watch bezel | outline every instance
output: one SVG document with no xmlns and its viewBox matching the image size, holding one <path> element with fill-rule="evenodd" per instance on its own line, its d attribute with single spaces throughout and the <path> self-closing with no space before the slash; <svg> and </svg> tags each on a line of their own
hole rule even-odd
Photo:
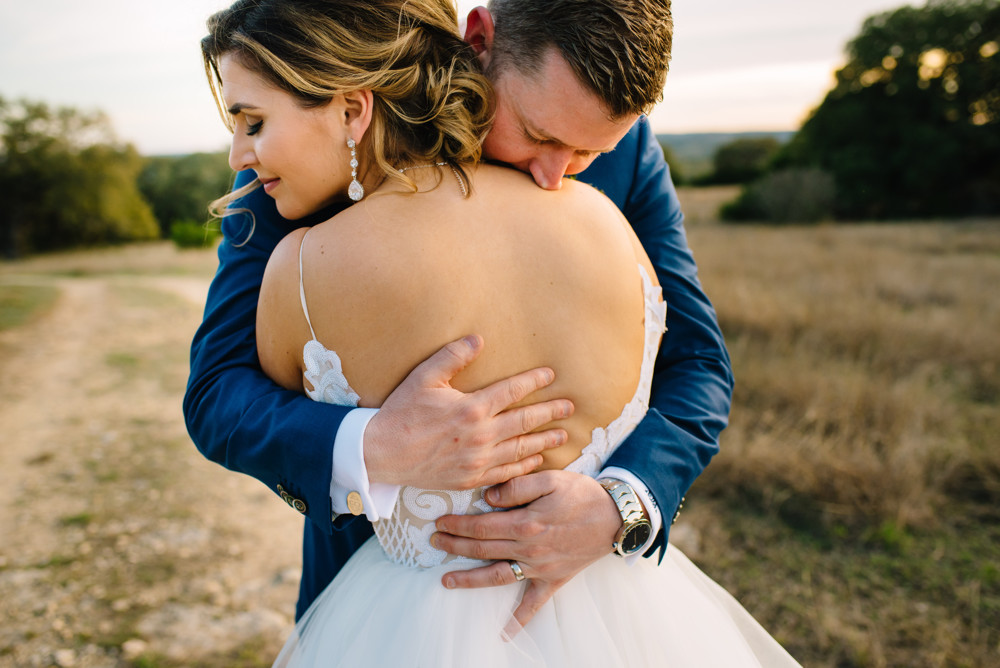
<svg viewBox="0 0 1000 668">
<path fill-rule="evenodd" d="M 629 556 L 641 550 L 650 537 L 652 530 L 652 525 L 647 519 L 643 519 L 623 527 L 616 543 L 616 551 L 622 556 Z M 632 547 L 626 548 L 625 544 L 626 540 L 635 541 Z M 636 537 L 636 532 L 643 532 L 641 536 Z"/>
</svg>

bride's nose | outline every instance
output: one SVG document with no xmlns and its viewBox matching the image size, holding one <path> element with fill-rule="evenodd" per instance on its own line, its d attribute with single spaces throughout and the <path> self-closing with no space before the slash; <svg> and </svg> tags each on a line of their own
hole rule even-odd
<svg viewBox="0 0 1000 668">
<path fill-rule="evenodd" d="M 242 171 L 253 167 L 256 163 L 256 155 L 253 149 L 253 144 L 246 135 L 237 131 L 233 138 L 229 155 L 229 165 L 235 171 Z"/>
</svg>

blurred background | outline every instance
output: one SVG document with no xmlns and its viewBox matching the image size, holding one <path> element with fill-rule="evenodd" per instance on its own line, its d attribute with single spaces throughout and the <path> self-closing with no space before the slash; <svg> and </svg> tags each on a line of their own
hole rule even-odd
<svg viewBox="0 0 1000 668">
<path fill-rule="evenodd" d="M 6 98 L 27 98 L 89 110 L 105 110 L 120 138 L 133 143 L 141 154 L 152 155 L 215 151 L 227 145 L 226 131 L 213 113 L 213 104 L 202 76 L 198 42 L 209 14 L 228 5 L 224 0 L 179 0 L 169 3 L 138 3 L 125 0 L 96 0 L 83 4 L 69 0 L 46 0 L 34 3 L 6 3 L 0 11 L 0 70 L 3 74 L 2 93 Z M 675 2 L 676 39 L 666 101 L 653 116 L 654 127 L 661 132 L 794 130 L 830 87 L 834 70 L 844 62 L 844 46 L 868 15 L 898 6 L 890 0 L 845 0 L 839 3 L 803 3 L 792 0 L 765 0 L 751 5 L 732 0 L 690 1 Z M 472 0 L 458 2 L 461 17 L 479 3 Z"/>
<path fill-rule="evenodd" d="M 798 2 L 794 0 L 674 0 L 675 48 L 663 100 L 650 116 L 678 188 L 702 281 L 717 310 L 737 378 L 731 421 L 717 457 L 694 485 L 671 539 L 739 599 L 805 666 L 1000 666 L 1000 273 L 1000 1 L 984 0 Z M 216 263 L 217 223 L 208 222 L 206 204 L 229 189 L 228 136 L 206 85 L 198 45 L 207 15 L 230 4 L 222 0 L 177 0 L 170 2 L 40 0 L 0 5 L 0 546 L 0 654 L 0 666 L 268 666 L 289 629 L 297 584 L 301 519 L 261 485 L 204 461 L 187 438 L 179 408 L 187 372 L 187 353 Z M 478 3 L 460 0 L 460 15 Z"/>
<path fill-rule="evenodd" d="M 748 185 L 722 212 L 728 220 L 808 221 L 996 214 L 1000 209 L 998 49 L 995 0 L 935 0 L 923 7 L 903 7 L 890 0 L 846 0 L 836 3 L 712 1 L 674 3 L 676 30 L 672 66 L 661 104 L 649 115 L 678 185 Z M 229 141 L 203 77 L 198 45 L 207 15 L 227 4 L 222 0 L 181 0 L 169 4 L 103 0 L 83 4 L 64 0 L 31 3 L 5 3 L 0 12 L 0 112 L 7 157 L 0 175 L 5 214 L 0 219 L 0 251 L 7 257 L 63 245 L 167 236 L 177 222 L 181 231 L 205 219 L 203 203 L 225 189 L 231 177 L 222 157 Z M 81 178 L 48 180 L 63 211 L 40 211 L 37 195 L 20 183 L 40 184 L 47 159 L 59 164 L 63 176 L 75 170 Z M 61 231 L 53 236 L 26 222 L 44 215 Z M 81 213 L 83 205 L 95 210 L 85 221 L 62 221 L 70 208 Z M 461 17 L 476 4 L 461 0 Z M 105 194 L 85 204 L 85 192 Z"/>
</svg>

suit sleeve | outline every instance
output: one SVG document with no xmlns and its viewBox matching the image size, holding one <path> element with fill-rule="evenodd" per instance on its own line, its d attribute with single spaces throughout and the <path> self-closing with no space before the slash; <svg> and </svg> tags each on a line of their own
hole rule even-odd
<svg viewBox="0 0 1000 668">
<path fill-rule="evenodd" d="M 731 365 L 715 311 L 701 287 L 694 258 L 688 246 L 679 202 L 660 148 L 646 118 L 642 118 L 628 138 L 635 142 L 635 159 L 630 168 L 618 161 L 616 177 L 628 182 L 621 207 L 655 267 L 668 308 L 667 327 L 656 361 L 649 412 L 630 437 L 615 452 L 606 464 L 631 471 L 648 486 L 664 519 L 663 527 L 646 556 L 665 548 L 671 521 L 689 487 L 718 450 L 718 437 L 727 424 L 733 385 Z M 630 155 L 630 146 L 620 147 L 624 156 Z"/>
<path fill-rule="evenodd" d="M 259 189 L 239 202 L 241 211 L 222 219 L 223 240 L 218 249 L 219 265 L 208 294 L 203 321 L 193 340 L 190 358 L 190 374 L 183 404 L 186 426 L 194 442 L 205 457 L 228 468 L 257 478 L 294 508 L 308 517 L 327 535 L 354 519 L 349 516 L 339 520 L 334 527 L 330 495 L 333 444 L 339 426 L 349 409 L 315 402 L 302 395 L 279 387 L 264 374 L 258 363 L 255 327 L 257 303 L 264 270 L 271 252 L 284 235 L 306 222 L 289 223 L 278 215 L 272 201 Z M 237 188 L 253 178 L 243 173 L 237 177 Z"/>
</svg>

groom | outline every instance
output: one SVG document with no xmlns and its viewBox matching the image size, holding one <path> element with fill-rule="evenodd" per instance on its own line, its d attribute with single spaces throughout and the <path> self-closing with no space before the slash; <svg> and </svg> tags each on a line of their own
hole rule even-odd
<svg viewBox="0 0 1000 668">
<path fill-rule="evenodd" d="M 249 212 L 225 217 L 219 266 L 191 352 L 191 375 L 183 405 L 189 433 L 204 455 L 228 468 L 255 476 L 306 517 L 298 618 L 372 531 L 369 520 L 390 511 L 400 485 L 448 489 L 465 488 L 526 473 L 490 490 L 489 502 L 510 512 L 439 519 L 433 544 L 455 554 L 500 561 L 479 569 L 445 574 L 443 585 L 457 588 L 503 585 L 527 577 L 530 581 L 515 616 L 525 624 L 564 582 L 613 549 L 628 559 L 665 549 L 668 530 L 686 490 L 716 452 L 719 432 L 726 426 L 732 387 L 730 363 L 713 310 L 697 279 L 697 270 L 686 241 L 679 204 L 659 147 L 643 114 L 660 98 L 668 64 L 672 34 L 669 0 L 493 0 L 489 9 L 475 8 L 467 20 L 466 39 L 479 55 L 497 91 L 496 121 L 484 145 L 487 157 L 531 174 L 541 188 L 558 189 L 564 175 L 574 175 L 602 190 L 625 214 L 654 264 L 669 308 L 666 334 L 657 359 L 650 410 L 633 434 L 616 451 L 597 480 L 565 471 L 532 472 L 539 450 L 557 445 L 558 430 L 534 431 L 572 411 L 569 401 L 555 401 L 508 410 L 509 406 L 551 381 L 551 371 L 534 370 L 468 395 L 451 389 L 447 382 L 478 355 L 483 344 L 476 336 L 453 342 L 416 368 L 377 411 L 325 405 L 275 386 L 261 371 L 256 354 L 254 325 L 258 292 L 269 255 L 280 239 L 291 230 L 327 219 L 335 210 L 295 222 L 283 220 L 260 188 L 240 202 Z M 253 174 L 240 173 L 237 187 L 253 180 Z"/>
</svg>

